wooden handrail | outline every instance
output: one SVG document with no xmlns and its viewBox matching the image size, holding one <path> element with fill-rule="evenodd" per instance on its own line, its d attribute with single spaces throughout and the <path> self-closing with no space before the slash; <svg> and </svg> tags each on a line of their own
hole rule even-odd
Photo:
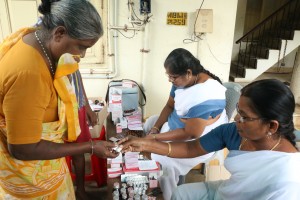
<svg viewBox="0 0 300 200">
<path fill-rule="evenodd" d="M 253 32 L 260 28 L 261 26 L 272 18 L 276 15 L 288 5 L 294 1 L 295 0 L 292 0 L 286 3 L 278 9 L 265 19 L 257 25 L 243 36 L 239 39 L 236 42 L 236 44 L 240 43 L 240 42 Z"/>
</svg>

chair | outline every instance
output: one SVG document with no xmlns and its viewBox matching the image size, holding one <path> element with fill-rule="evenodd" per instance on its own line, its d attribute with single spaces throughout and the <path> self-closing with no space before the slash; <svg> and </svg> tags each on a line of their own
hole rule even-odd
<svg viewBox="0 0 300 200">
<path fill-rule="evenodd" d="M 224 179 L 228 178 L 230 175 L 228 171 L 224 168 L 224 161 L 228 151 L 224 149 L 223 150 L 217 151 L 205 164 L 205 171 L 206 181 Z M 240 97 L 240 91 L 243 87 L 239 84 L 234 82 L 227 82 L 223 83 L 223 85 L 227 89 L 225 94 L 226 96 L 226 105 L 225 107 L 227 116 L 229 121 L 230 121 L 234 112 L 236 108 L 236 104 L 237 104 Z"/>
<path fill-rule="evenodd" d="M 225 107 L 228 120 L 230 120 L 235 109 L 240 96 L 240 91 L 242 88 L 243 87 L 239 84 L 234 82 L 227 82 L 223 83 L 223 86 L 227 88 L 226 93 L 226 107 Z"/>
<path fill-rule="evenodd" d="M 97 156 L 93 155 L 92 154 L 90 159 L 91 163 L 91 173 L 85 175 L 85 181 L 96 181 L 98 187 L 100 187 L 107 184 L 107 161 L 106 159 L 98 158 Z M 67 156 L 66 158 L 66 162 L 68 167 L 73 181 L 76 179 L 76 175 L 72 172 L 72 160 L 71 156 Z M 94 141 L 99 140 L 106 140 L 105 137 L 106 131 L 105 133 L 105 128 L 103 125 L 100 134 L 101 135 L 97 138 L 93 138 L 92 140 Z"/>
</svg>

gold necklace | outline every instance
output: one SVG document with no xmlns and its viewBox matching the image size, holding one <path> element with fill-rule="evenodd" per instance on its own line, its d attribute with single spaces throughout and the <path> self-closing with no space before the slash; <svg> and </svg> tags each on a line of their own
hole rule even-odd
<svg viewBox="0 0 300 200">
<path fill-rule="evenodd" d="M 269 150 L 272 151 L 280 144 L 282 138 L 281 135 L 280 136 L 277 143 Z M 243 145 L 244 145 L 247 140 L 246 138 L 244 141 L 243 140 L 239 147 L 239 149 L 240 151 Z"/>
</svg>

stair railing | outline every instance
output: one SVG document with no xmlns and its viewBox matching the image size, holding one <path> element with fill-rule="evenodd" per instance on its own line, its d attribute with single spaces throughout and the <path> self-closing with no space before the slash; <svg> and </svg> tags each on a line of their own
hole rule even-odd
<svg viewBox="0 0 300 200">
<path fill-rule="evenodd" d="M 236 78 L 240 74 L 244 72 L 244 69 L 247 65 L 248 67 L 254 62 L 250 63 L 252 58 L 262 57 L 262 55 L 266 56 L 265 53 L 267 52 L 262 52 L 262 48 L 258 48 L 258 46 L 263 46 L 278 49 L 280 50 L 281 46 L 281 42 L 277 42 L 277 47 L 273 38 L 268 36 L 269 32 L 278 36 L 280 36 L 284 32 L 287 27 L 288 23 L 290 24 L 294 24 L 298 18 L 299 12 L 297 12 L 298 5 L 300 0 L 291 0 L 286 3 L 257 25 L 243 36 L 235 42 L 239 45 L 239 49 L 237 66 L 236 71 Z M 290 34 L 289 37 L 293 37 Z M 255 60 L 254 65 L 256 64 Z"/>
</svg>

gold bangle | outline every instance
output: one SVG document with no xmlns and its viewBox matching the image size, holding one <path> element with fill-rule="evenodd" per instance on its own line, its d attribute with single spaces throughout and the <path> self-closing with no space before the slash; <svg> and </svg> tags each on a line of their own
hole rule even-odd
<svg viewBox="0 0 300 200">
<path fill-rule="evenodd" d="M 166 143 L 168 144 L 168 154 L 165 156 L 169 157 L 171 153 L 172 150 L 170 142 Z"/>
<path fill-rule="evenodd" d="M 159 133 L 160 129 L 155 126 L 153 126 L 152 129 L 156 129 Z"/>
</svg>

